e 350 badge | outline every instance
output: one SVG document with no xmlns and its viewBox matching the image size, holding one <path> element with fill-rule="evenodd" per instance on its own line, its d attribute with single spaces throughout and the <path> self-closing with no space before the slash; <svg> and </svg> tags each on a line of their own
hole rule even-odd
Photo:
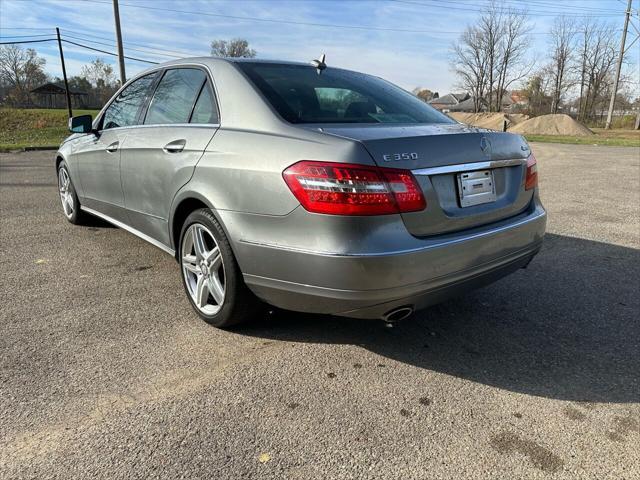
<svg viewBox="0 0 640 480">
<path fill-rule="evenodd" d="M 392 161 L 411 160 L 417 160 L 419 157 L 418 153 L 412 152 L 408 152 L 404 153 L 400 153 L 388 154 L 383 155 L 383 160 L 386 162 Z"/>
</svg>

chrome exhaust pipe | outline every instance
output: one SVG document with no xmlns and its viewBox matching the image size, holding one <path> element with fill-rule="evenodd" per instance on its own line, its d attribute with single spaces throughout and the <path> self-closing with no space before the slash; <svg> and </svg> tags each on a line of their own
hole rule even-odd
<svg viewBox="0 0 640 480">
<path fill-rule="evenodd" d="M 386 313 L 382 316 L 382 320 L 388 325 L 392 325 L 411 316 L 414 312 L 413 307 L 409 306 L 404 306 L 393 309 Z"/>
</svg>

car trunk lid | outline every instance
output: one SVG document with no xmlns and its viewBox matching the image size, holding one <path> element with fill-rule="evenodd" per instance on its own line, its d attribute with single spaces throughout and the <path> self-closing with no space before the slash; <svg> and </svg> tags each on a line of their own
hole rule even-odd
<svg viewBox="0 0 640 480">
<path fill-rule="evenodd" d="M 403 213 L 402 218 L 408 230 L 415 236 L 427 236 L 452 232 L 491 223 L 516 215 L 526 209 L 533 195 L 533 190 L 525 190 L 526 159 L 530 153 L 529 147 L 521 136 L 475 128 L 459 124 L 433 124 L 415 126 L 393 125 L 357 125 L 323 126 L 319 128 L 325 133 L 359 141 L 364 145 L 378 166 L 413 170 L 427 201 L 427 208 L 419 212 Z"/>
</svg>

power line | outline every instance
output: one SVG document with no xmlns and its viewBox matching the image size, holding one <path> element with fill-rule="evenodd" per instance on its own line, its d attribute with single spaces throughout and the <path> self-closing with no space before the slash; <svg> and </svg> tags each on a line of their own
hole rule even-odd
<svg viewBox="0 0 640 480">
<path fill-rule="evenodd" d="M 184 58 L 186 56 L 192 56 L 194 54 L 175 50 L 168 50 L 149 46 L 145 44 L 127 41 L 127 45 L 131 45 L 143 47 L 151 51 L 155 50 L 159 52 L 175 54 L 180 58 Z M 71 32 L 71 34 L 67 33 L 66 35 L 73 38 L 81 38 L 76 35 L 81 35 L 84 37 L 89 37 L 108 41 L 114 43 L 113 39 L 83 32 L 78 32 L 74 30 L 62 29 L 62 32 Z M 81 39 L 97 43 L 95 40 L 90 40 L 86 38 Z M 126 48 L 131 49 L 130 46 Z"/>
<path fill-rule="evenodd" d="M 328 28 L 350 29 L 372 31 L 382 31 L 403 33 L 426 34 L 432 35 L 445 34 L 460 34 L 460 31 L 440 31 L 416 29 L 411 29 L 387 27 L 377 27 L 370 25 L 358 25 L 336 24 L 274 19 L 269 19 L 257 17 L 230 15 L 197 11 L 182 10 L 162 7 L 124 3 L 120 3 L 121 6 L 143 9 L 175 13 L 231 19 L 240 21 L 295 25 Z M 476 12 L 481 14 L 482 10 L 451 6 L 449 1 L 445 0 L 424 0 L 427 1 L 445 1 L 447 6 L 428 4 L 415 1 L 403 0 L 387 0 L 396 3 L 403 3 L 425 7 L 453 9 Z M 108 5 L 109 2 L 102 0 L 81 0 L 89 3 L 104 4 Z M 558 16 L 560 13 L 540 13 L 540 15 L 553 16 Z M 597 16 L 595 15 L 578 15 L 572 13 L 572 16 L 586 17 Z M 546 32 L 531 32 L 534 34 L 549 34 Z M 524 13 L 530 16 L 535 13 Z"/>
<path fill-rule="evenodd" d="M 109 55 L 114 56 L 118 56 L 118 54 L 111 52 L 95 48 L 82 44 L 69 40 L 63 39 L 62 41 L 66 43 L 72 44 L 77 46 Z M 155 62 L 134 57 L 124 56 L 125 59 L 142 62 L 150 64 L 158 64 L 161 62 Z"/>
<path fill-rule="evenodd" d="M 50 38 L 48 39 L 32 40 L 14 41 L 4 42 L 0 42 L 1 45 L 12 44 L 23 44 L 38 43 L 51 41 L 55 41 L 57 39 L 55 38 Z"/>
<path fill-rule="evenodd" d="M 542 0 L 529 0 L 524 3 L 514 0 L 502 0 L 500 4 L 508 4 L 514 8 L 527 9 L 528 6 L 532 5 L 536 7 L 543 7 L 539 10 L 543 13 L 552 13 L 556 14 L 573 13 L 555 9 L 554 7 L 560 7 L 569 9 L 573 11 L 592 13 L 596 14 L 601 13 L 611 14 L 612 12 L 610 8 L 587 7 L 568 4 L 568 6 L 565 1 L 562 4 L 549 2 Z M 492 0 L 470 0 L 468 4 L 466 0 L 456 0 L 460 3 L 467 6 L 482 6 L 475 3 L 481 1 L 491 5 Z"/>
<path fill-rule="evenodd" d="M 0 31 L 3 30 L 45 30 L 50 31 L 54 29 L 52 28 L 44 28 L 20 27 L 0 27 Z"/>
<path fill-rule="evenodd" d="M 408 0 L 387 0 L 390 2 L 434 8 L 440 8 L 449 10 L 468 11 L 468 12 L 481 13 L 485 11 L 482 6 L 477 6 L 480 8 L 468 8 L 477 5 L 467 4 L 457 4 L 465 6 L 453 6 L 451 1 L 447 0 L 423 0 L 426 2 L 435 2 L 433 3 L 426 3 Z M 542 11 L 527 9 L 519 13 L 522 15 L 529 16 L 558 16 L 565 12 L 552 12 L 548 10 Z M 587 14 L 579 14 L 570 12 L 570 15 L 576 17 L 608 17 L 617 16 L 617 13 Z M 443 2 L 446 6 L 439 4 Z"/>
<path fill-rule="evenodd" d="M 70 38 L 78 40 L 87 41 L 94 44 L 107 46 L 111 47 L 115 47 L 114 43 L 107 43 L 78 36 L 67 33 L 63 33 L 63 38 Z M 184 58 L 184 56 L 171 55 L 163 53 L 158 53 L 151 51 L 140 49 L 138 49 L 127 46 L 127 50 L 135 51 L 152 55 L 159 56 L 171 57 L 176 58 Z"/>
<path fill-rule="evenodd" d="M 112 52 L 96 48 L 69 40 L 63 39 L 60 40 L 66 43 L 72 44 L 79 47 L 98 52 L 113 56 L 117 56 L 117 54 Z M 24 44 L 39 43 L 53 41 L 57 41 L 57 38 L 48 38 L 50 39 L 30 40 L 12 41 L 4 42 L 0 42 L 0 45 L 15 44 Z M 156 64 L 161 63 L 129 56 L 124 56 L 125 59 L 151 64 Z"/>
<path fill-rule="evenodd" d="M 346 25 L 296 21 L 288 20 L 267 19 L 263 18 L 229 15 L 212 13 L 181 10 L 159 7 L 121 3 L 120 6 L 178 13 L 232 19 L 242 21 L 258 22 L 295 25 L 328 28 L 335 28 L 382 31 L 405 33 L 438 34 L 457 34 L 462 33 L 457 31 L 434 31 L 415 29 L 389 28 L 360 25 Z M 106 4 L 110 3 L 100 0 L 82 0 L 89 3 Z"/>
<path fill-rule="evenodd" d="M 4 35 L 0 37 L 1 38 L 31 38 L 44 37 L 48 37 L 52 35 L 50 34 L 38 34 L 36 35 Z"/>
</svg>

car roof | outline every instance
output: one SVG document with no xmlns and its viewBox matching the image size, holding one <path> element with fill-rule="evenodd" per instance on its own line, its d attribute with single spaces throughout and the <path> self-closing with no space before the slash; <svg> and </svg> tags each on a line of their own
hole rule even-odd
<svg viewBox="0 0 640 480">
<path fill-rule="evenodd" d="M 191 57 L 180 59 L 172 60 L 159 64 L 159 66 L 166 66 L 193 63 L 202 63 L 214 65 L 214 64 L 227 63 L 252 63 L 275 64 L 285 64 L 294 65 L 311 66 L 311 62 L 300 62 L 280 60 L 268 59 L 242 58 L 232 58 L 209 56 L 202 56 L 198 57 Z"/>
</svg>

